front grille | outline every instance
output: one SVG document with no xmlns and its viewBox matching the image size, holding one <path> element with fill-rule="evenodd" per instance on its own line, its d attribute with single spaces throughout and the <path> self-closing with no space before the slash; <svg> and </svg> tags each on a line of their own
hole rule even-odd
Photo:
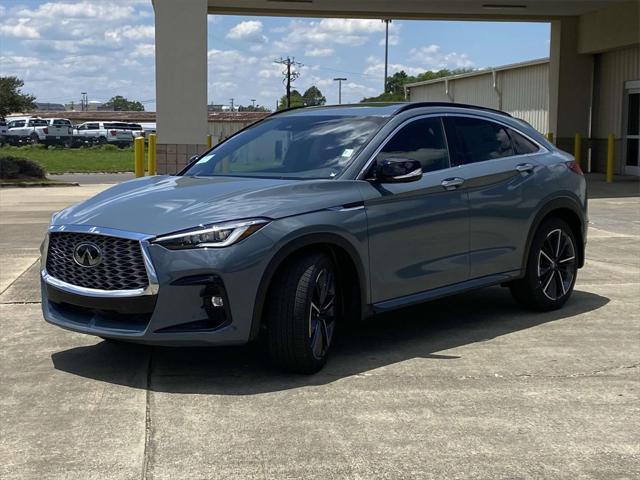
<svg viewBox="0 0 640 480">
<path fill-rule="evenodd" d="M 148 279 L 140 244 L 138 241 L 127 239 L 93 234 L 62 232 L 54 232 L 50 234 L 46 265 L 47 273 L 53 277 L 73 285 L 89 288 L 105 290 L 124 290 L 144 288 L 148 287 Z M 73 257 L 76 246 L 84 242 L 90 242 L 99 247 L 102 253 L 102 260 L 99 265 L 92 267 L 84 267 L 76 263 Z"/>
</svg>

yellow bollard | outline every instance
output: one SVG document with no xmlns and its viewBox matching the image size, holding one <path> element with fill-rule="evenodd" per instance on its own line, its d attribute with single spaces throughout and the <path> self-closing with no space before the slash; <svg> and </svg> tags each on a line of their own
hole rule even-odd
<svg viewBox="0 0 640 480">
<path fill-rule="evenodd" d="M 609 134 L 608 137 L 607 152 L 606 175 L 606 183 L 613 183 L 614 167 L 615 138 L 613 134 Z"/>
<path fill-rule="evenodd" d="M 587 171 L 586 170 L 585 166 L 582 165 L 581 158 L 581 153 L 582 139 L 580 134 L 576 133 L 574 140 L 574 156 L 576 163 L 580 166 L 583 171 Z"/>
<path fill-rule="evenodd" d="M 549 142 L 553 144 L 554 142 L 554 136 L 553 132 L 548 132 L 546 136 Z"/>
<path fill-rule="evenodd" d="M 212 147 L 212 135 L 208 134 L 210 135 L 207 135 L 207 149 L 213 148 Z"/>
<path fill-rule="evenodd" d="M 134 140 L 134 169 L 136 177 L 144 177 L 144 137 L 139 137 Z"/>
<path fill-rule="evenodd" d="M 148 140 L 148 175 L 157 175 L 156 150 L 156 134 L 150 134 Z"/>
</svg>

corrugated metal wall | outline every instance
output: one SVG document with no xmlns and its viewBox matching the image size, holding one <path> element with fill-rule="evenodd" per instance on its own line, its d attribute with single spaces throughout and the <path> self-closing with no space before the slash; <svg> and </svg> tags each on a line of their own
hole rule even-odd
<svg viewBox="0 0 640 480">
<path fill-rule="evenodd" d="M 595 58 L 594 97 L 592 133 L 592 138 L 606 138 L 609 133 L 614 133 L 617 139 L 622 135 L 623 105 L 624 82 L 631 80 L 640 80 L 640 47 L 635 47 L 598 54 Z"/>
<path fill-rule="evenodd" d="M 524 119 L 540 132 L 545 133 L 549 131 L 549 63 L 498 72 L 498 84 L 502 94 L 502 104 L 501 109 L 516 117 Z"/>
<path fill-rule="evenodd" d="M 505 70 L 496 71 L 498 89 L 501 93 L 502 100 L 493 87 L 493 79 L 491 71 L 477 75 L 449 80 L 449 98 L 445 93 L 445 81 L 411 87 L 409 93 L 411 101 L 452 101 L 471 104 L 504 110 L 516 117 L 524 119 L 544 134 L 548 131 L 549 89 L 549 63 L 534 64 Z"/>
</svg>

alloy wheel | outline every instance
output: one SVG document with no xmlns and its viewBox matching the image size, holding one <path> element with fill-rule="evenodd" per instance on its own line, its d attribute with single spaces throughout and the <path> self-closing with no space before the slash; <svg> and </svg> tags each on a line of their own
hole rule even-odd
<svg viewBox="0 0 640 480">
<path fill-rule="evenodd" d="M 335 276 L 329 269 L 322 269 L 317 275 L 314 282 L 309 315 L 309 340 L 311 349 L 315 358 L 320 359 L 326 354 L 331 344 L 335 325 L 336 309 L 336 293 Z"/>
<path fill-rule="evenodd" d="M 566 295 L 570 290 L 574 280 L 576 268 L 575 248 L 571 237 L 561 229 L 554 229 L 548 233 L 542 244 L 538 257 L 538 279 L 543 294 L 549 299 L 554 301 L 559 299 Z"/>
</svg>

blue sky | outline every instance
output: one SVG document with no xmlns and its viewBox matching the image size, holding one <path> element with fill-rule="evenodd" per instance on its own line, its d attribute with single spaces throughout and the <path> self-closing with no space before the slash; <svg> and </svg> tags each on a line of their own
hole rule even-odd
<svg viewBox="0 0 640 480">
<path fill-rule="evenodd" d="M 88 92 L 90 100 L 106 100 L 117 94 L 144 102 L 147 110 L 155 110 L 153 11 L 150 0 L 55 1 L 0 0 L 0 75 L 18 75 L 25 80 L 25 91 L 35 94 L 39 101 L 61 102 L 78 101 L 81 92 Z M 250 104 L 253 97 L 260 104 L 272 108 L 284 91 L 280 66 L 272 62 L 281 56 L 293 56 L 303 65 L 294 87 L 302 91 L 314 83 L 325 95 L 329 103 L 337 103 L 337 88 L 333 77 L 348 77 L 343 86 L 343 101 L 359 101 L 362 97 L 379 94 L 383 86 L 384 26 L 379 20 L 275 18 L 263 17 L 209 16 L 208 54 L 208 93 L 210 102 L 227 104 L 232 96 L 237 104 Z M 390 73 L 403 69 L 411 74 L 442 68 L 484 68 L 548 56 L 549 25 L 544 23 L 511 23 L 420 21 L 395 20 L 390 27 Z"/>
</svg>

